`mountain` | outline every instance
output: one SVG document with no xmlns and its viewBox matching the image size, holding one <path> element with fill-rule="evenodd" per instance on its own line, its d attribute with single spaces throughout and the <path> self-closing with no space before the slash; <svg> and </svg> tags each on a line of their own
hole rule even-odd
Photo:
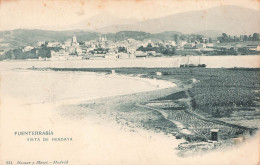
<svg viewBox="0 0 260 165">
<path fill-rule="evenodd" d="M 63 42 L 67 40 L 73 38 L 71 37 L 76 36 L 78 41 L 89 41 L 95 39 L 97 39 L 102 34 L 95 32 L 84 31 L 80 30 L 58 31 L 43 30 L 33 29 L 15 29 L 17 30 L 4 31 L 0 31 L 0 39 L 1 37 L 0 47 L 1 49 L 1 43 L 9 43 L 10 48 L 14 48 L 23 47 L 30 45 L 35 46 L 40 41 L 49 41 L 47 42 L 54 41 Z M 174 35 L 176 34 L 180 35 L 181 33 L 180 32 L 170 31 L 156 34 L 146 33 L 148 32 L 134 31 L 119 31 L 121 32 L 113 33 L 109 33 L 105 34 L 108 40 L 117 41 L 121 41 L 130 38 L 137 40 L 142 40 L 140 41 L 147 39 L 158 40 L 172 40 L 174 39 Z"/>
<path fill-rule="evenodd" d="M 218 7 L 212 8 L 205 10 L 193 11 L 182 13 L 180 13 L 164 17 L 138 22 L 133 24 L 123 25 L 113 25 L 97 29 L 98 32 L 102 32 L 105 33 L 110 32 L 127 31 L 125 30 L 134 31 L 143 31 L 151 33 L 160 33 L 166 31 L 178 31 L 184 33 L 195 33 L 205 31 L 217 31 L 221 33 L 227 33 L 231 35 L 250 34 L 260 31 L 260 16 L 259 10 L 255 10 L 242 7 L 238 6 L 222 6 Z"/>
<path fill-rule="evenodd" d="M 5 31 L 1 31 L 0 34 L 0 38 L 6 43 L 10 43 L 11 48 L 12 47 L 22 47 L 30 45 L 35 45 L 40 41 L 56 41 L 63 42 L 73 37 L 73 36 L 77 36 L 78 41 L 87 41 L 92 40 L 98 38 L 99 34 L 95 32 L 89 32 L 80 30 L 60 31 L 39 30 L 35 29 L 16 29 L 18 30 Z"/>
<path fill-rule="evenodd" d="M 124 25 L 136 23 L 139 22 L 135 19 L 131 18 L 127 19 L 123 19 L 110 14 L 106 12 L 102 12 L 97 15 L 88 19 L 87 19 L 80 23 L 71 26 L 75 29 L 81 29 L 94 30 L 105 27 L 113 25 Z"/>
<path fill-rule="evenodd" d="M 35 29 L 49 30 L 62 31 L 74 30 L 89 31 L 94 31 L 101 28 L 110 26 L 115 25 L 124 25 L 133 24 L 138 22 L 138 20 L 133 18 L 124 19 L 113 15 L 108 13 L 108 12 L 103 11 L 94 16 L 84 20 L 84 21 L 75 24 L 67 25 L 57 25 L 39 26 L 32 27 Z"/>
<path fill-rule="evenodd" d="M 133 18 L 125 19 L 120 18 L 110 14 L 104 11 L 79 23 L 70 25 L 68 26 L 59 26 L 51 27 L 53 26 L 47 27 L 43 27 L 43 29 L 49 30 L 47 29 L 65 30 L 74 30 L 76 29 L 88 31 L 94 31 L 101 28 L 110 26 L 115 25 L 124 25 L 133 24 L 138 22 L 137 20 Z"/>
<path fill-rule="evenodd" d="M 110 14 L 106 12 L 102 12 L 97 15 L 87 19 L 79 23 L 67 26 L 62 26 L 40 27 L 34 29 L 71 30 L 79 29 L 82 31 L 89 31 L 103 33 L 116 33 L 122 31 L 141 31 L 154 34 L 163 32 L 168 31 L 176 31 L 187 34 L 192 34 L 190 33 L 198 34 L 202 34 L 208 37 L 212 37 L 214 38 L 220 34 L 225 33 L 232 35 L 251 34 L 256 32 L 260 33 L 260 11 L 246 8 L 239 6 L 221 6 L 219 7 L 211 8 L 204 10 L 192 11 L 170 15 L 168 16 L 142 21 L 138 21 L 135 19 L 124 19 Z"/>
</svg>

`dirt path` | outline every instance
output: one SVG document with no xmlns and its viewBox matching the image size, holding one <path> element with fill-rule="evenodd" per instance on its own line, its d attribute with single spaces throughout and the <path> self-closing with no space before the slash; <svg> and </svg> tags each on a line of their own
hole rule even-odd
<svg viewBox="0 0 260 165">
<path fill-rule="evenodd" d="M 136 104 L 136 106 L 149 109 L 154 110 L 158 112 L 167 120 L 171 122 L 176 125 L 179 131 L 184 134 L 192 135 L 195 134 L 187 129 L 186 128 L 183 124 L 175 120 L 169 119 L 169 114 L 165 112 L 162 110 L 155 108 L 144 105 L 138 104 Z"/>
</svg>

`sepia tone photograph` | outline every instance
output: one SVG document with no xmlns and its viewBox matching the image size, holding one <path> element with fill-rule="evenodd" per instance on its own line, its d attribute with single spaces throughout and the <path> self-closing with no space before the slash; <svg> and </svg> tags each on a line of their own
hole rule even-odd
<svg viewBox="0 0 260 165">
<path fill-rule="evenodd" d="M 260 6 L 259 0 L 0 0 L 0 165 L 205 165 L 258 165 L 260 161 Z"/>
</svg>

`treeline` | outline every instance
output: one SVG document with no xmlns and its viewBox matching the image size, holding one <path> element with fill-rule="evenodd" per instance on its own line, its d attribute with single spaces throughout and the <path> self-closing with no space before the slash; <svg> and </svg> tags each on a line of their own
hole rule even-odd
<svg viewBox="0 0 260 165">
<path fill-rule="evenodd" d="M 174 34 L 172 37 L 175 42 L 178 43 L 180 41 L 187 41 L 189 43 L 199 42 L 200 43 L 212 43 L 213 41 L 211 37 L 208 38 L 203 35 L 197 34 L 183 34 L 177 35 L 179 34 Z"/>
<path fill-rule="evenodd" d="M 55 48 L 57 47 L 51 48 L 52 47 L 47 47 L 44 45 L 42 45 L 42 46 L 38 48 L 34 48 L 31 50 L 27 51 L 23 51 L 23 49 L 22 48 L 12 49 L 7 51 L 4 55 L 0 56 L 0 60 L 11 59 L 38 59 L 39 57 L 44 58 L 50 58 L 51 56 L 51 51 L 57 51 L 61 48 Z"/>
<path fill-rule="evenodd" d="M 167 46 L 165 47 L 161 45 L 158 47 L 154 47 L 150 44 L 149 43 L 146 47 L 142 46 L 138 48 L 137 47 L 137 51 L 144 51 L 142 52 L 155 51 L 157 53 L 161 53 L 161 54 L 169 56 L 174 55 L 176 50 L 175 47 L 171 46 Z"/>
<path fill-rule="evenodd" d="M 236 42 L 254 41 L 260 41 L 260 37 L 259 33 L 253 33 L 252 35 L 248 35 L 232 36 L 225 33 L 222 33 L 222 35 L 218 37 L 217 38 L 220 43 Z"/>
<path fill-rule="evenodd" d="M 201 50 L 200 50 L 203 54 L 212 55 L 258 55 L 259 53 L 259 51 L 253 50 L 251 50 L 247 48 L 239 48 L 235 50 L 234 48 L 229 49 L 223 48 L 219 49 L 217 49 L 213 51 Z"/>
</svg>

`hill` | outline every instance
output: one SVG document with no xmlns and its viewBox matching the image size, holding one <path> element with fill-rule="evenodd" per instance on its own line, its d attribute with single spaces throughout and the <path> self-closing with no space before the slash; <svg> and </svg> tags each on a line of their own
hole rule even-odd
<svg viewBox="0 0 260 165">
<path fill-rule="evenodd" d="M 31 45 L 35 45 L 40 41 L 56 41 L 63 42 L 68 39 L 74 37 L 72 36 L 77 36 L 78 41 L 86 41 L 94 39 L 98 37 L 98 33 L 79 30 L 63 31 L 55 31 L 43 30 L 39 30 L 33 29 L 35 30 L 27 29 L 16 29 L 18 30 L 4 31 L 0 32 L 0 38 L 6 43 L 10 43 L 11 48 L 12 47 L 21 47 Z"/>
<path fill-rule="evenodd" d="M 175 34 L 181 34 L 180 32 L 170 31 L 154 34 L 141 31 L 122 31 L 115 33 L 111 33 L 105 34 L 109 40 L 120 41 L 124 40 L 128 38 L 131 38 L 137 40 L 152 39 L 157 40 L 155 39 L 164 40 L 173 40 Z"/>
<path fill-rule="evenodd" d="M 203 31 L 213 31 L 224 32 L 232 35 L 249 34 L 260 31 L 259 24 L 260 26 L 260 18 L 259 11 L 238 6 L 222 6 L 205 10 L 193 11 L 182 13 L 180 13 L 164 17 L 138 22 L 133 24 L 125 25 L 114 25 L 101 28 L 97 29 L 98 32 L 104 32 L 102 33 L 123 31 L 129 30 L 132 31 L 142 31 L 152 33 L 160 33 L 166 31 L 178 31 L 184 33 L 197 33 Z"/>
<path fill-rule="evenodd" d="M 56 41 L 63 42 L 73 37 L 73 36 L 77 36 L 77 40 L 80 41 L 89 41 L 95 39 L 96 39 L 101 35 L 103 35 L 100 33 L 80 30 L 60 31 L 40 30 L 20 29 L 16 29 L 18 30 L 4 31 L 0 32 L 0 37 L 2 41 L 0 42 L 9 43 L 11 48 L 14 47 L 22 47 L 30 45 L 35 45 L 40 41 Z M 120 31 L 122 32 L 104 34 L 110 40 L 117 41 L 121 41 L 130 38 L 137 40 L 152 39 L 169 40 L 173 40 L 174 33 L 175 34 L 182 34 L 178 32 L 166 32 L 155 34 L 139 31 Z"/>
</svg>

